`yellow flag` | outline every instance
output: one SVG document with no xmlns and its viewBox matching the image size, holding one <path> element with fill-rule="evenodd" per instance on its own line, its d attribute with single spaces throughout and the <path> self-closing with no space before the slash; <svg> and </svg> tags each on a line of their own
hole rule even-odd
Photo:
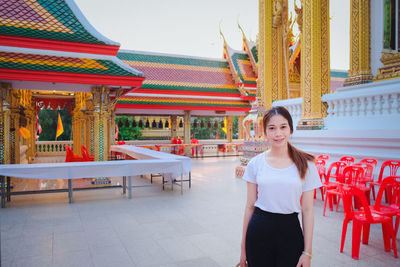
<svg viewBox="0 0 400 267">
<path fill-rule="evenodd" d="M 56 139 L 64 132 L 61 118 L 59 112 L 58 115 L 58 121 L 56 135 Z"/>
<path fill-rule="evenodd" d="M 222 129 L 227 135 L 227 120 L 225 116 L 224 121 L 224 127 L 222 127 Z"/>
<path fill-rule="evenodd" d="M 28 129 L 24 127 L 20 127 L 19 130 L 19 135 L 23 137 L 25 139 L 29 139 L 31 135 L 30 136 L 30 131 Z"/>
</svg>

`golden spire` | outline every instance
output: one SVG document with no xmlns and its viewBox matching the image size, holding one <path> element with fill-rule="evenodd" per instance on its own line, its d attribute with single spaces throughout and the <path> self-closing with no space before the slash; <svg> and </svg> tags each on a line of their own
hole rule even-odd
<svg viewBox="0 0 400 267">
<path fill-rule="evenodd" d="M 237 22 L 238 26 L 238 27 L 242 33 L 243 37 L 243 39 L 247 39 L 246 38 L 244 31 L 239 23 L 239 21 Z"/>
<path fill-rule="evenodd" d="M 219 25 L 219 30 L 220 34 L 222 37 L 224 41 L 224 48 L 226 48 L 227 44 L 226 40 L 223 33 L 222 34 L 221 25 L 221 21 Z"/>
</svg>

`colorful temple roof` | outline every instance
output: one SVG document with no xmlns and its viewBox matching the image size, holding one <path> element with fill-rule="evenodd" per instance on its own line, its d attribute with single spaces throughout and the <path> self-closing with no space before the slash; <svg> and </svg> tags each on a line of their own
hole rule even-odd
<svg viewBox="0 0 400 267">
<path fill-rule="evenodd" d="M 119 48 L 120 44 L 105 37 L 95 30 L 87 20 L 76 5 L 73 0 L 8 0 L 0 2 L 0 45 L 57 50 L 62 51 L 85 52 L 100 54 L 104 54 L 115 55 Z"/>
<path fill-rule="evenodd" d="M 142 73 L 131 68 L 113 56 L 106 56 L 76 53 L 32 49 L 9 47 L 0 47 L 0 79 L 11 80 L 24 80 L 48 82 L 55 82 L 91 84 L 103 84 L 110 85 L 114 83 L 119 79 L 118 85 L 123 86 L 140 86 L 137 77 L 144 77 Z"/>
<path fill-rule="evenodd" d="M 59 87 L 72 83 L 77 91 L 88 91 L 87 85 L 95 86 L 102 85 L 114 87 L 123 86 L 128 91 L 141 85 L 144 78 L 143 73 L 132 68 L 125 64 L 116 57 L 120 45 L 116 42 L 110 40 L 99 33 L 92 27 L 72 0 L 9 0 L 0 2 L 0 80 L 12 83 L 14 88 L 29 89 L 37 89 L 45 83 L 60 83 Z M 52 88 L 62 90 L 63 88 Z"/>
<path fill-rule="evenodd" d="M 227 61 L 232 71 L 233 76 L 235 81 L 235 85 L 237 86 L 240 92 L 242 99 L 250 101 L 254 101 L 256 97 L 257 77 L 253 67 L 250 61 L 248 53 L 245 51 L 234 50 L 227 45 L 224 38 L 224 57 Z"/>
<path fill-rule="evenodd" d="M 228 62 L 224 59 L 213 59 L 187 56 L 145 52 L 122 50 L 117 55 L 123 62 L 145 74 L 146 79 L 143 83 L 142 87 L 128 94 L 117 103 L 117 108 L 127 108 L 131 107 L 140 108 L 190 109 L 193 110 L 227 110 L 246 111 L 250 110 L 250 106 L 249 102 L 242 99 L 241 94 L 234 81 L 232 75 Z"/>
<path fill-rule="evenodd" d="M 253 69 L 257 76 L 258 74 L 258 50 L 255 42 L 248 40 L 241 26 L 238 23 L 238 26 L 241 32 L 242 32 L 243 46 L 243 51 L 246 51 Z"/>
<path fill-rule="evenodd" d="M 257 77 L 253 69 L 250 61 L 249 56 L 246 51 L 235 50 L 227 46 L 227 51 L 229 54 L 229 58 L 232 62 L 233 67 L 236 74 L 239 79 L 239 83 L 245 84 L 245 85 L 249 86 L 253 85 L 254 88 L 256 84 Z"/>
</svg>

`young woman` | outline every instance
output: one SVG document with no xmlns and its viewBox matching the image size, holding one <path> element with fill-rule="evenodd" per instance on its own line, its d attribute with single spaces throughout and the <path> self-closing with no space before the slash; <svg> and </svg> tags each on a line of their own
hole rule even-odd
<svg viewBox="0 0 400 267">
<path fill-rule="evenodd" d="M 293 132 L 293 123 L 290 113 L 283 107 L 272 107 L 265 115 L 263 119 L 263 125 L 266 137 L 270 143 L 270 149 L 254 157 L 247 166 L 243 179 L 247 181 L 247 199 L 244 216 L 243 231 L 241 249 L 240 267 L 245 267 L 246 263 L 251 267 L 310 267 L 312 251 L 313 222 L 314 218 L 313 209 L 313 190 L 322 186 L 314 160 L 313 156 L 295 148 L 289 142 L 290 136 Z M 302 223 L 303 229 L 301 229 L 298 217 L 298 212 L 302 212 Z"/>
</svg>

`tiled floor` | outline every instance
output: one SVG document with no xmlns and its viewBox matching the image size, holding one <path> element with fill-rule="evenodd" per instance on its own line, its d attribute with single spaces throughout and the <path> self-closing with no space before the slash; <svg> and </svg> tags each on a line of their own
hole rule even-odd
<svg viewBox="0 0 400 267">
<path fill-rule="evenodd" d="M 184 194 L 180 195 L 179 186 L 172 192 L 168 186 L 164 192 L 160 186 L 135 188 L 133 199 L 129 200 L 121 194 L 121 190 L 114 189 L 74 192 L 75 204 L 68 204 L 67 193 L 20 196 L 14 196 L 6 209 L 1 210 L 1 258 L 3 267 L 14 266 L 40 267 L 49 266 L 59 267 L 66 266 L 111 266 L 208 267 L 218 266 L 225 267 L 235 266 L 239 258 L 243 211 L 246 187 L 244 181 L 234 178 L 234 168 L 239 162 L 238 157 L 197 159 L 192 161 L 192 174 L 193 182 L 190 190 L 185 186 Z M 377 225 L 371 226 L 370 245 L 361 245 L 359 261 L 351 259 L 351 222 L 348 231 L 344 253 L 339 253 L 340 237 L 344 212 L 327 212 L 327 217 L 322 217 L 323 202 L 318 198 L 315 203 L 315 224 L 312 266 L 400 266 L 400 259 L 395 259 L 392 253 L 384 252 L 381 227 Z M 399 238 L 396 246 L 400 246 Z"/>
</svg>

